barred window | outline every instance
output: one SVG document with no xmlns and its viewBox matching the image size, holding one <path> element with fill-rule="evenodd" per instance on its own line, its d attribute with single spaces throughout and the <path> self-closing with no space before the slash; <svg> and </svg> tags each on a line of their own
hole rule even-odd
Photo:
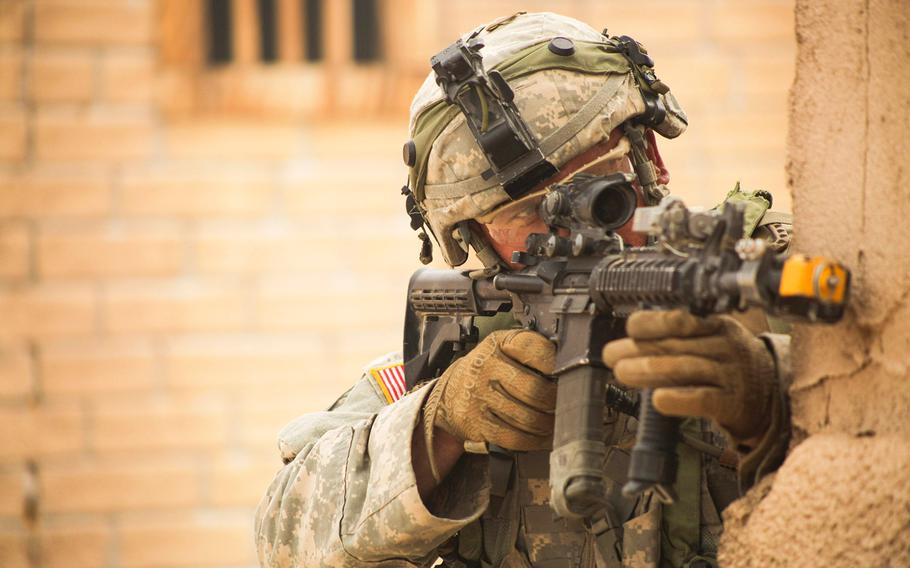
<svg viewBox="0 0 910 568">
<path fill-rule="evenodd" d="M 240 62 L 245 63 L 305 62 L 314 63 L 323 61 L 325 57 L 326 23 L 326 0 L 206 0 L 204 19 L 206 42 L 206 60 L 209 66 L 227 65 Z M 340 2 L 349 1 L 350 22 L 336 21 L 335 25 L 349 25 L 350 29 L 344 32 L 350 39 L 350 54 L 353 62 L 366 64 L 382 60 L 380 9 L 378 0 L 330 0 Z M 282 49 L 282 45 L 293 45 L 296 49 Z M 284 37 L 289 34 L 297 37 Z"/>
</svg>

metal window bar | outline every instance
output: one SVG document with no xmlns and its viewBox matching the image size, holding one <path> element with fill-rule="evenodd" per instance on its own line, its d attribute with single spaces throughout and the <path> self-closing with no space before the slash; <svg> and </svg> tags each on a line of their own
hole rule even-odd
<svg viewBox="0 0 910 568">
<path fill-rule="evenodd" d="M 381 59 L 380 38 L 379 8 L 377 0 L 353 0 L 352 20 L 353 32 L 353 59 L 359 63 L 369 63 Z"/>
<path fill-rule="evenodd" d="M 304 48 L 305 60 L 309 62 L 318 62 L 323 60 L 324 56 L 323 20 L 324 8 L 322 0 L 302 0 L 303 4 L 303 14 Z"/>
<path fill-rule="evenodd" d="M 231 0 L 207 0 L 206 4 L 207 50 L 207 62 L 211 65 L 223 65 L 231 62 L 233 58 L 233 22 Z"/>
<path fill-rule="evenodd" d="M 276 4 L 276 0 L 257 0 L 257 14 L 259 35 L 259 59 L 265 63 L 272 63 L 278 60 L 278 36 L 277 21 L 278 13 Z"/>
</svg>

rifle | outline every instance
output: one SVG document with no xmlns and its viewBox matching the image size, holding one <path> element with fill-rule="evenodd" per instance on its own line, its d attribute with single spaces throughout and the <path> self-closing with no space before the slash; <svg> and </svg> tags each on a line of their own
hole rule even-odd
<svg viewBox="0 0 910 568">
<path fill-rule="evenodd" d="M 405 375 L 409 386 L 441 374 L 454 360 L 470 350 L 479 341 L 478 318 L 509 311 L 523 327 L 542 333 L 557 345 L 555 371 L 557 390 L 553 447 L 550 457 L 551 506 L 560 517 L 594 519 L 605 507 L 603 412 L 606 405 L 639 418 L 636 443 L 631 454 L 625 496 L 651 489 L 660 501 L 673 503 L 680 419 L 664 416 L 653 409 L 649 388 L 637 395 L 618 386 L 600 356 L 605 343 L 624 336 L 625 320 L 634 310 L 683 308 L 700 317 L 757 307 L 788 320 L 829 323 L 841 319 L 849 296 L 850 272 L 842 265 L 824 258 L 776 254 L 763 240 L 744 238 L 744 207 L 728 202 L 719 209 L 707 211 L 690 210 L 677 198 L 667 198 L 658 206 L 637 208 L 632 174 L 617 173 L 606 176 L 576 175 L 566 184 L 555 186 L 540 204 L 540 213 L 550 232 L 529 235 L 526 252 L 515 252 L 512 259 L 526 268 L 490 276 L 448 270 L 420 269 L 411 278 L 408 292 L 404 347 Z M 627 249 L 615 231 L 634 216 L 633 229 L 649 234 L 649 246 Z"/>
</svg>

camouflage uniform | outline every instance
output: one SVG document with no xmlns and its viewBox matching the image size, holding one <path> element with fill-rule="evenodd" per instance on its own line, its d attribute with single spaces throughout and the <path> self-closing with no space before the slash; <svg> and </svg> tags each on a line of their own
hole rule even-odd
<svg viewBox="0 0 910 568">
<path fill-rule="evenodd" d="M 310 566 L 430 566 L 442 555 L 447 566 L 606 567 L 591 529 L 578 522 L 556 519 L 549 506 L 548 452 L 517 453 L 512 456 L 465 454 L 435 491 L 431 503 L 425 504 L 419 496 L 411 460 L 411 440 L 432 381 L 391 403 L 371 370 L 400 362 L 400 354 L 392 354 L 372 363 L 357 383 L 326 411 L 302 416 L 283 429 L 278 440 L 284 464 L 257 510 L 256 535 L 261 566 L 278 568 Z M 630 500 L 620 497 L 637 420 L 609 410 L 604 418 L 610 451 L 604 469 L 611 486 L 610 497 L 623 525 L 620 534 L 623 567 L 634 568 L 673 566 L 715 566 L 716 545 L 722 529 L 720 511 L 740 494 L 729 451 L 718 457 L 681 444 L 679 449 L 683 463 L 695 464 L 688 491 L 678 487 L 681 505 L 664 508 L 648 497 Z M 777 416 L 757 449 L 740 459 L 740 483 L 748 484 L 778 464 L 786 447 L 786 416 Z M 788 338 L 779 334 L 762 334 L 775 356 L 782 380 L 787 380 Z M 695 420 L 688 424 L 703 439 L 720 449 L 724 438 Z M 764 231 L 774 235 L 785 229 L 776 215 L 773 228 Z M 678 533 L 695 530 L 698 551 L 692 549 L 693 536 Z M 694 521 L 680 522 L 679 517 L 694 516 Z M 683 466 L 680 483 L 687 483 Z"/>
<path fill-rule="evenodd" d="M 620 496 L 637 420 L 610 410 L 605 416 L 609 453 L 604 465 L 613 516 L 592 526 L 556 518 L 549 506 L 548 452 L 465 454 L 425 504 L 419 495 L 411 458 L 411 441 L 432 381 L 401 397 L 393 396 L 374 371 L 400 361 L 395 354 L 371 364 L 362 378 L 327 411 L 304 415 L 280 433 L 279 444 L 284 464 L 258 509 L 256 530 L 260 564 L 272 567 L 313 566 L 430 566 L 441 556 L 447 566 L 617 567 L 615 551 L 621 550 L 623 567 L 714 566 L 717 540 L 721 531 L 720 510 L 739 494 L 731 451 L 722 451 L 723 438 L 697 419 L 684 426 L 701 447 L 680 444 L 679 502 L 663 509 L 648 495 L 631 500 Z M 635 69 L 624 57 L 603 48 L 604 36 L 576 21 L 547 13 L 508 18 L 484 27 L 484 65 L 499 69 L 516 94 L 515 102 L 548 160 L 559 168 L 608 141 L 627 120 L 645 111 L 641 69 Z M 464 262 L 469 244 L 490 269 L 497 261 L 477 243 L 452 230 L 461 221 L 479 218 L 509 200 L 503 189 L 482 175 L 488 164 L 469 133 L 463 115 L 443 102 L 431 76 L 413 101 L 411 129 L 417 152 L 408 180 L 422 214 L 440 243 L 444 259 L 454 267 Z M 740 462 L 740 473 L 748 482 L 775 464 L 785 446 L 786 403 L 781 405 L 759 447 Z M 749 229 L 785 247 L 788 234 L 788 220 L 765 212 L 770 204 L 760 196 L 733 191 L 727 199 L 748 201 L 754 210 Z M 669 138 L 685 130 L 685 116 L 668 93 L 660 92 L 668 118 L 653 129 Z M 547 37 L 572 37 L 577 50 L 574 57 L 560 57 L 547 50 Z M 778 360 L 779 375 L 785 376 L 786 337 L 770 335 L 765 339 Z M 621 156 L 630 150 L 629 141 L 623 137 L 613 149 Z"/>
</svg>

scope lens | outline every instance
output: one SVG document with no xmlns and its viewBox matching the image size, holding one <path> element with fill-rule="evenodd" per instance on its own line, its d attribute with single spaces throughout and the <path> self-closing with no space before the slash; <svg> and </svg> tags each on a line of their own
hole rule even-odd
<svg viewBox="0 0 910 568">
<path fill-rule="evenodd" d="M 594 221 L 607 230 L 614 230 L 625 224 L 632 216 L 637 204 L 636 194 L 629 184 L 611 184 L 593 189 L 596 193 L 591 204 L 591 215 Z"/>
</svg>

